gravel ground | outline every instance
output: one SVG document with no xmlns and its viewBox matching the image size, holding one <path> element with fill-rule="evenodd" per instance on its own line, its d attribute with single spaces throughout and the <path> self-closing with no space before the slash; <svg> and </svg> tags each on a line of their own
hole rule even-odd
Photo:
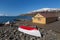
<svg viewBox="0 0 60 40">
<path fill-rule="evenodd" d="M 46 31 L 45 29 L 39 29 L 39 30 L 43 35 L 41 38 L 32 36 L 27 34 L 25 34 L 17 30 L 18 27 L 17 26 L 15 27 L 16 26 L 10 27 L 12 26 L 9 26 L 5 27 L 0 27 L 0 40 L 59 40 L 55 32 L 51 30 Z"/>
</svg>

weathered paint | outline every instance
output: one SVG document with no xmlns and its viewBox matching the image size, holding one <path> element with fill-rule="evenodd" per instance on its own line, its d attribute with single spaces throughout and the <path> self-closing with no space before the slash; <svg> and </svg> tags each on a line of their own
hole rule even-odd
<svg viewBox="0 0 60 40">
<path fill-rule="evenodd" d="M 32 20 L 33 24 L 34 23 L 46 24 L 46 18 L 41 18 L 41 20 L 35 19 Z"/>
<path fill-rule="evenodd" d="M 38 13 L 39 14 L 37 14 L 33 17 L 45 17 L 43 16 Z"/>
<path fill-rule="evenodd" d="M 46 24 L 46 18 L 43 16 L 39 14 L 38 14 L 32 18 L 32 22 L 35 23 Z"/>
<path fill-rule="evenodd" d="M 34 23 L 45 24 L 53 22 L 57 20 L 57 17 L 47 17 L 47 18 L 38 13 L 39 14 L 37 14 L 33 17 L 32 18 L 32 22 Z"/>
</svg>

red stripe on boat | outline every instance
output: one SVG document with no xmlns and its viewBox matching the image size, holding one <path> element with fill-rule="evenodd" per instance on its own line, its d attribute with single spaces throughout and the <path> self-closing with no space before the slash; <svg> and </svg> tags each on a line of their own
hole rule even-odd
<svg viewBox="0 0 60 40">
<path fill-rule="evenodd" d="M 20 26 L 20 28 L 27 30 L 36 30 L 38 29 L 28 26 Z"/>
</svg>

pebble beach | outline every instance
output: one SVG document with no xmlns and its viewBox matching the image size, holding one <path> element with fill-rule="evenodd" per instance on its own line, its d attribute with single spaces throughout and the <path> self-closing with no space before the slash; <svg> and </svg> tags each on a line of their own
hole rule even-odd
<svg viewBox="0 0 60 40">
<path fill-rule="evenodd" d="M 0 27 L 0 40 L 56 40 L 57 38 L 55 32 L 52 32 L 52 30 L 46 31 L 44 29 L 40 29 L 42 33 L 43 30 L 44 31 L 43 35 L 44 33 L 43 37 L 39 38 L 41 37 L 36 37 L 23 33 L 19 31 L 18 32 L 18 27 L 13 27 L 10 26 L 6 27 Z"/>
</svg>

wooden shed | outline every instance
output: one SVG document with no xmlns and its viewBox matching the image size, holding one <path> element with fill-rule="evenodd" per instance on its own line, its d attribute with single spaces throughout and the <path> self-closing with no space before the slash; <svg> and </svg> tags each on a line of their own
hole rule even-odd
<svg viewBox="0 0 60 40">
<path fill-rule="evenodd" d="M 36 13 L 38 14 L 34 14 L 36 15 L 32 17 L 32 22 L 35 23 L 45 24 L 50 23 L 57 21 L 58 16 L 57 15 L 56 13 Z"/>
</svg>

